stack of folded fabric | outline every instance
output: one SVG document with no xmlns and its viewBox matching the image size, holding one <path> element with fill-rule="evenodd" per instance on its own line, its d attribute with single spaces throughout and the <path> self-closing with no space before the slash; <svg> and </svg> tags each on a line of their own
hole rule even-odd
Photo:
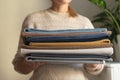
<svg viewBox="0 0 120 80">
<path fill-rule="evenodd" d="M 23 41 L 24 39 L 24 44 L 21 49 L 21 53 L 25 55 L 26 55 L 26 59 L 29 61 L 39 61 L 56 62 L 75 62 L 92 63 L 97 63 L 104 60 L 106 61 L 110 61 L 112 60 L 111 57 L 113 53 L 113 50 L 112 45 L 109 39 L 110 34 L 111 36 L 111 31 L 109 31 L 105 28 L 86 29 L 81 29 L 63 30 L 42 30 L 27 28 L 25 28 L 23 33 L 22 31 Z"/>
</svg>

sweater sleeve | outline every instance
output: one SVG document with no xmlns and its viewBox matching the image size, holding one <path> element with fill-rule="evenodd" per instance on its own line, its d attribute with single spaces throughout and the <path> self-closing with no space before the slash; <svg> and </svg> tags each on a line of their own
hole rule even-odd
<svg viewBox="0 0 120 80">
<path fill-rule="evenodd" d="M 18 48 L 16 54 L 13 60 L 12 63 L 14 65 L 14 68 L 16 71 L 20 73 L 26 74 L 32 71 L 32 68 L 30 68 L 31 65 L 30 63 L 26 62 L 24 55 L 22 55 L 20 50 L 22 46 L 24 44 L 24 41 L 22 37 L 22 33 L 25 27 L 26 28 L 26 27 L 33 27 L 34 26 L 34 23 L 33 24 L 32 17 L 31 16 L 27 16 L 24 21 L 22 26 L 21 33 L 20 32 L 19 43 L 18 43 Z M 25 65 L 27 65 L 25 69 Z M 28 67 L 29 67 L 29 68 Z M 26 70 L 25 70 L 26 69 Z"/>
<path fill-rule="evenodd" d="M 20 50 L 20 49 L 24 43 L 23 36 L 22 38 L 22 33 L 24 30 L 24 28 L 31 27 L 29 28 L 34 28 L 34 24 L 32 16 L 28 15 L 24 20 L 23 25 L 22 23 L 22 28 L 20 34 L 18 46 L 17 53 L 17 55 L 21 56 L 20 55 L 22 56 Z M 17 57 L 17 56 L 16 55 L 16 57 Z"/>
</svg>

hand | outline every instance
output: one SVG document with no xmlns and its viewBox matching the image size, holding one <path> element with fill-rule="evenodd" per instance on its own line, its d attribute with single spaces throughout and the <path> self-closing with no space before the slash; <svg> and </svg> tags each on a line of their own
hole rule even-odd
<svg viewBox="0 0 120 80">
<path fill-rule="evenodd" d="M 23 74 L 27 74 L 31 72 L 36 69 L 41 65 L 48 64 L 44 62 L 32 62 L 26 61 L 25 57 L 18 56 L 20 57 L 15 58 L 12 63 L 13 63 L 14 67 L 14 69 L 18 72 Z"/>
<path fill-rule="evenodd" d="M 103 70 L 104 68 L 104 64 L 85 64 L 84 67 L 87 72 L 91 74 L 96 75 L 100 74 Z"/>
</svg>

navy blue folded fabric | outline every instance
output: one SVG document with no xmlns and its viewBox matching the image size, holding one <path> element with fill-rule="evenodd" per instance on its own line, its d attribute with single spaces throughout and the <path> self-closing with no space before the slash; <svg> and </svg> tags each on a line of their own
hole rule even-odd
<svg viewBox="0 0 120 80">
<path fill-rule="evenodd" d="M 78 32 L 104 32 L 108 30 L 106 28 L 102 28 L 88 29 L 73 29 L 59 30 L 41 30 L 29 28 L 25 28 L 24 31 L 25 32 L 35 33 L 48 34 L 56 34 L 65 33 Z"/>
<path fill-rule="evenodd" d="M 109 35 L 104 33 L 100 33 L 102 34 L 91 34 L 87 35 L 73 36 L 45 36 L 33 37 L 29 37 L 25 38 L 26 43 L 33 42 L 80 42 L 93 41 L 98 40 L 105 39 L 109 37 Z"/>
<path fill-rule="evenodd" d="M 46 57 L 59 58 L 101 58 L 108 59 L 112 57 L 108 55 L 104 55 L 100 54 L 102 55 L 96 54 L 73 54 L 75 53 L 71 54 L 56 54 L 52 53 L 54 54 L 50 53 L 30 53 L 26 54 L 26 56 L 37 57 L 44 57 L 48 58 Z"/>
</svg>

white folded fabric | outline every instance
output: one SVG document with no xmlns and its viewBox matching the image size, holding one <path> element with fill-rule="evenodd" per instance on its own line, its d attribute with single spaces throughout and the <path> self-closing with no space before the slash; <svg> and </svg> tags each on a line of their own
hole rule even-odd
<svg viewBox="0 0 120 80">
<path fill-rule="evenodd" d="M 113 53 L 113 48 L 112 47 L 109 47 L 105 48 L 99 48 L 85 49 L 51 49 L 53 50 L 49 49 L 48 50 L 34 49 L 29 49 L 21 48 L 21 54 L 24 55 L 30 53 L 50 53 L 63 54 L 101 54 L 112 55 Z"/>
</svg>

